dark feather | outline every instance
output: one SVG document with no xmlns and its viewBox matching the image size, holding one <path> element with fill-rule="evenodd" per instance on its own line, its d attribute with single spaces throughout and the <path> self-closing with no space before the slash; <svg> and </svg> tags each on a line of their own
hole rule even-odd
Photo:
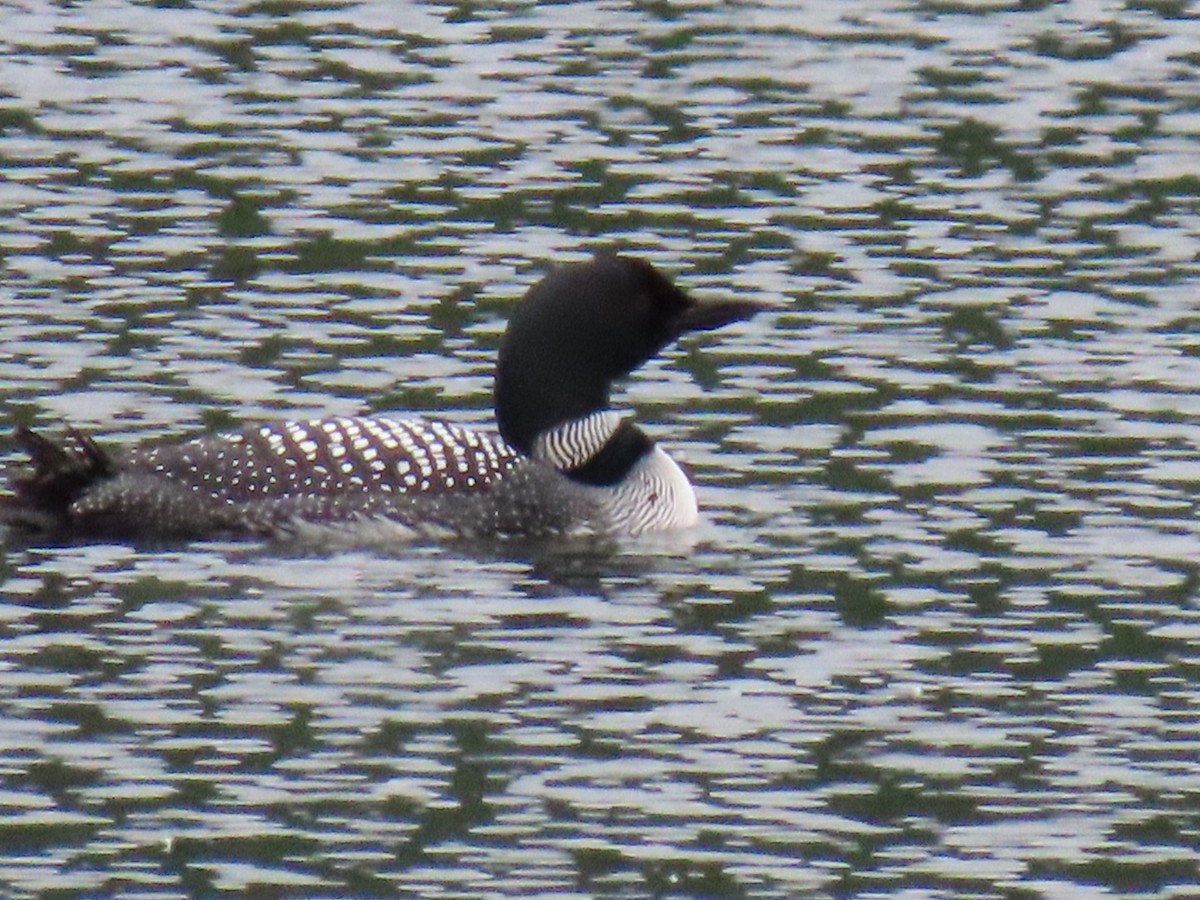
<svg viewBox="0 0 1200 900">
<path fill-rule="evenodd" d="M 69 505 L 87 489 L 113 475 L 116 469 L 111 457 L 89 436 L 74 428 L 68 429 L 60 441 L 54 441 L 23 426 L 14 430 L 13 442 L 29 455 L 31 471 L 12 479 L 13 495 L 0 498 L 0 523 L 28 528 L 51 530 L 66 523 Z"/>
</svg>

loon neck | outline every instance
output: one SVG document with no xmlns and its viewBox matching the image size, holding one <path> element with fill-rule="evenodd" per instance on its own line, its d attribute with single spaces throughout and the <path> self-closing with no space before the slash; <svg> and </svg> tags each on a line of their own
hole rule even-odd
<svg viewBox="0 0 1200 900">
<path fill-rule="evenodd" d="M 602 409 L 579 418 L 563 422 L 542 432 L 533 442 L 531 456 L 554 467 L 578 483 L 594 486 L 611 486 L 620 483 L 641 460 L 654 449 L 654 442 L 632 422 L 610 409 Z"/>
<path fill-rule="evenodd" d="M 560 434 L 593 438 L 599 428 L 606 427 L 605 438 L 615 429 L 615 421 L 609 426 L 607 417 L 620 418 L 609 409 L 609 382 L 598 379 L 588 382 L 581 381 L 577 372 L 567 377 L 548 371 L 537 372 L 537 377 L 526 377 L 531 368 L 522 367 L 518 377 L 497 378 L 495 397 L 495 412 L 499 430 L 505 441 L 527 455 L 536 456 L 537 443 L 547 435 Z M 586 431 L 577 434 L 573 431 L 583 423 L 592 423 Z M 586 444 L 589 449 L 598 449 L 599 444 Z M 564 368 L 570 364 L 564 360 Z"/>
</svg>

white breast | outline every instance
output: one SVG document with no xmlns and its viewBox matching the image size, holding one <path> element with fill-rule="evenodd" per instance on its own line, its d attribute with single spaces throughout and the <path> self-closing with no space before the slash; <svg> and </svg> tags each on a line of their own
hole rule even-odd
<svg viewBox="0 0 1200 900">
<path fill-rule="evenodd" d="M 696 524 L 699 518 L 697 500 L 691 484 L 678 464 L 659 447 L 655 446 L 652 451 L 640 460 L 621 483 L 613 487 L 596 489 L 604 494 L 600 504 L 609 521 L 611 532 L 635 535 L 645 532 L 687 528 Z"/>
</svg>

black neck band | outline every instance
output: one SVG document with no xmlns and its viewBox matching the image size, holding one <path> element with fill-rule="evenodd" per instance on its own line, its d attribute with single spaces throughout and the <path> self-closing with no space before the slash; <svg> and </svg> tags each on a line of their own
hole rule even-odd
<svg viewBox="0 0 1200 900">
<path fill-rule="evenodd" d="M 585 463 L 564 473 L 576 482 L 598 487 L 611 486 L 620 483 L 636 463 L 653 448 L 654 442 L 634 424 L 627 420 L 621 423 L 601 449 Z"/>
</svg>

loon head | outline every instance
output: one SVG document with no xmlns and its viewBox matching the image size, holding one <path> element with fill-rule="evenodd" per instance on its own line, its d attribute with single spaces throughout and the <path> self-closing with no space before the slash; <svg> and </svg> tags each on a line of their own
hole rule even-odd
<svg viewBox="0 0 1200 900">
<path fill-rule="evenodd" d="M 603 255 L 585 263 L 556 268 L 529 290 L 511 317 L 499 350 L 494 395 L 497 420 L 503 439 L 526 455 L 531 455 L 537 437 L 555 427 L 607 408 L 613 382 L 628 374 L 686 332 L 713 329 L 750 316 L 766 307 L 762 303 L 741 299 L 700 300 L 689 296 L 645 260 L 618 255 Z"/>
</svg>

